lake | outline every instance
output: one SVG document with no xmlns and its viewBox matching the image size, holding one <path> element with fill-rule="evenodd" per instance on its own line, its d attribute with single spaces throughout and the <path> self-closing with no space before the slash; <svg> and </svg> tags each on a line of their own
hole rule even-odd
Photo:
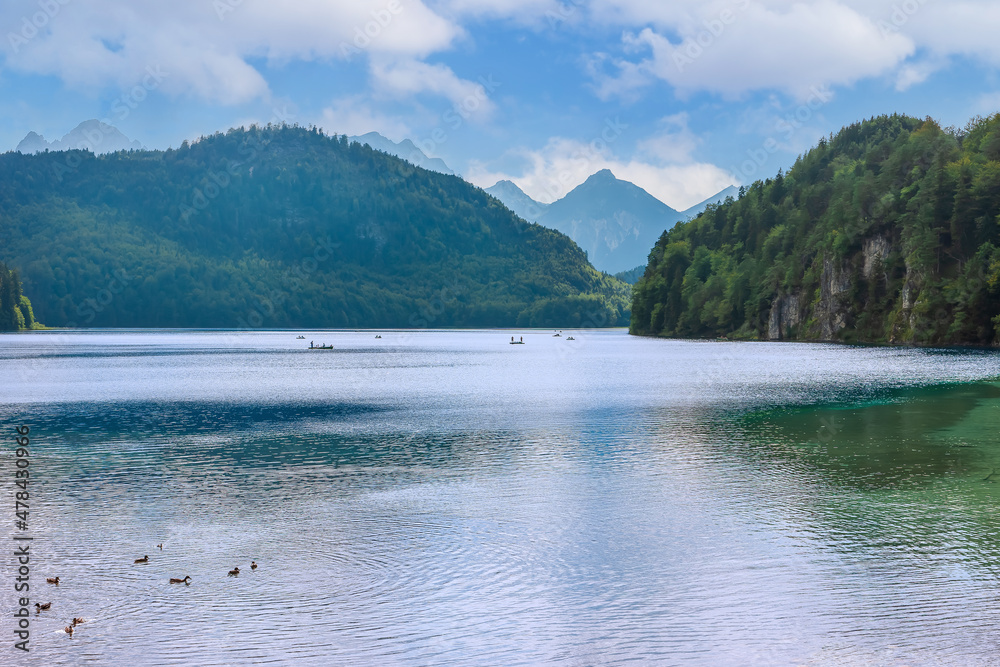
<svg viewBox="0 0 1000 667">
<path fill-rule="evenodd" d="M 53 602 L 52 609 L 32 617 L 29 655 L 13 650 L 14 560 L 3 557 L 1 664 L 215 665 L 249 664 L 456 665 L 607 664 L 722 665 L 1000 665 L 1000 528 L 995 517 L 1000 495 L 1000 354 L 989 352 L 639 339 L 614 331 L 471 331 L 301 332 L 266 332 L 120 331 L 52 332 L 0 336 L 0 401 L 7 536 L 31 535 L 31 602 Z M 30 529 L 14 529 L 14 428 L 30 426 Z M 61 630 L 73 616 L 87 619 L 70 638 Z M 311 339 L 334 350 L 306 350 Z M 167 583 L 189 574 L 190 586 Z M 58 574 L 59 587 L 41 583 Z"/>
</svg>

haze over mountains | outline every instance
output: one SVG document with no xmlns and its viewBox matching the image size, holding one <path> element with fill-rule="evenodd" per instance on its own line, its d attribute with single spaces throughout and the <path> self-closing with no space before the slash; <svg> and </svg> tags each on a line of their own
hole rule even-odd
<svg viewBox="0 0 1000 667">
<path fill-rule="evenodd" d="M 546 204 L 534 200 L 511 181 L 503 180 L 485 190 L 522 218 L 562 232 L 574 240 L 587 254 L 589 260 L 597 269 L 613 274 L 631 271 L 646 264 L 649 251 L 662 233 L 679 222 L 699 215 L 710 203 L 719 203 L 729 196 L 736 196 L 737 188 L 732 186 L 687 210 L 677 211 L 634 184 L 617 178 L 609 170 L 600 170 L 557 202 Z M 144 148 L 139 142 L 130 139 L 114 127 L 95 120 L 87 120 L 60 139 L 51 142 L 32 131 L 17 145 L 16 151 L 26 154 L 60 150 L 83 149 L 99 154 Z M 456 174 L 442 159 L 428 156 L 408 138 L 396 143 L 376 131 L 347 138 L 434 172 L 451 175 Z"/>
<path fill-rule="evenodd" d="M 600 270 L 613 274 L 630 271 L 646 264 L 649 251 L 662 233 L 680 221 L 692 218 L 704 211 L 709 204 L 719 204 L 729 197 L 737 197 L 738 187 L 731 186 L 689 209 L 677 211 L 630 182 L 618 179 L 608 170 L 601 170 L 561 199 L 551 204 L 536 201 L 509 180 L 502 180 L 484 189 L 522 218 L 562 232 L 571 238 L 586 252 L 591 263 Z M 376 132 L 348 138 L 401 158 L 421 167 L 441 173 L 455 174 L 442 159 L 429 157 L 408 139 L 396 143 Z"/>
<path fill-rule="evenodd" d="M 140 150 L 144 148 L 140 142 L 130 139 L 113 126 L 92 119 L 83 122 L 60 139 L 49 141 L 36 132 L 29 132 L 14 150 L 24 154 L 32 154 L 46 151 L 85 150 L 98 154 L 104 154 L 124 150 Z"/>
<path fill-rule="evenodd" d="M 569 236 L 587 252 L 589 261 L 598 269 L 613 274 L 628 271 L 645 265 L 650 250 L 662 233 L 677 223 L 701 213 L 709 204 L 723 202 L 727 197 L 738 195 L 738 189 L 732 186 L 686 211 L 677 211 L 634 184 L 617 178 L 608 170 L 600 170 L 559 200 L 549 205 L 535 201 L 510 181 L 503 180 L 486 190 L 523 218 L 560 231 Z"/>
<path fill-rule="evenodd" d="M 406 139 L 400 142 L 395 142 L 377 132 L 370 132 L 363 135 L 347 137 L 349 141 L 356 141 L 408 161 L 416 166 L 440 173 L 451 175 L 455 174 L 441 158 L 430 158 L 410 140 Z"/>
<path fill-rule="evenodd" d="M 494 198 L 460 178 L 426 170 L 343 136 L 327 136 L 314 127 L 254 127 L 215 134 L 167 151 L 135 151 L 96 155 L 89 151 L 0 154 L 0 236 L 4 259 L 17 268 L 39 320 L 51 326 L 275 328 L 302 327 L 558 327 L 623 325 L 628 322 L 629 286 L 592 268 L 577 245 L 559 232 L 521 220 Z"/>
</svg>

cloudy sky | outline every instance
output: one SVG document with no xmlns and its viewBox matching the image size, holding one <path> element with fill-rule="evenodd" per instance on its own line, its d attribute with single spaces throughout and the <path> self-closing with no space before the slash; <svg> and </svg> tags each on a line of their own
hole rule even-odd
<svg viewBox="0 0 1000 667">
<path fill-rule="evenodd" d="M 677 208 L 684 208 L 730 185 L 772 175 L 823 136 L 870 115 L 899 112 L 961 126 L 975 115 L 1000 112 L 1000 4 L 993 0 L 361 0 L 170 0 L 5 0 L 0 7 L 0 150 L 11 150 L 29 130 L 55 140 L 86 118 L 106 119 L 150 148 L 163 148 L 231 126 L 282 121 L 319 125 L 330 133 L 353 134 L 376 130 L 395 140 L 408 138 L 480 186 L 508 177 L 540 201 L 556 200 L 600 168 L 608 168 Z"/>
</svg>

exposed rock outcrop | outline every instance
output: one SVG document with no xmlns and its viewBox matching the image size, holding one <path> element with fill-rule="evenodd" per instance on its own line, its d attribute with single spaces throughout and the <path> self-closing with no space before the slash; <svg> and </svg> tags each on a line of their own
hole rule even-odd
<svg viewBox="0 0 1000 667">
<path fill-rule="evenodd" d="M 772 304 L 769 320 L 768 335 L 768 340 L 784 340 L 792 335 L 792 329 L 799 326 L 801 322 L 801 301 L 799 295 L 787 295 L 776 298 Z"/>
</svg>

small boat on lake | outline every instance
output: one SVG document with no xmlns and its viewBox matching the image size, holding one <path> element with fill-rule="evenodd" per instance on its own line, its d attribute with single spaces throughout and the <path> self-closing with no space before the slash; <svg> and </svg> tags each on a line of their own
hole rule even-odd
<svg viewBox="0 0 1000 667">
<path fill-rule="evenodd" d="M 304 340 L 305 338 L 306 337 L 301 335 L 296 337 L 297 340 Z"/>
<path fill-rule="evenodd" d="M 335 348 L 331 345 L 322 344 L 319 346 L 315 346 L 312 340 L 308 349 L 313 350 L 331 350 Z"/>
</svg>

